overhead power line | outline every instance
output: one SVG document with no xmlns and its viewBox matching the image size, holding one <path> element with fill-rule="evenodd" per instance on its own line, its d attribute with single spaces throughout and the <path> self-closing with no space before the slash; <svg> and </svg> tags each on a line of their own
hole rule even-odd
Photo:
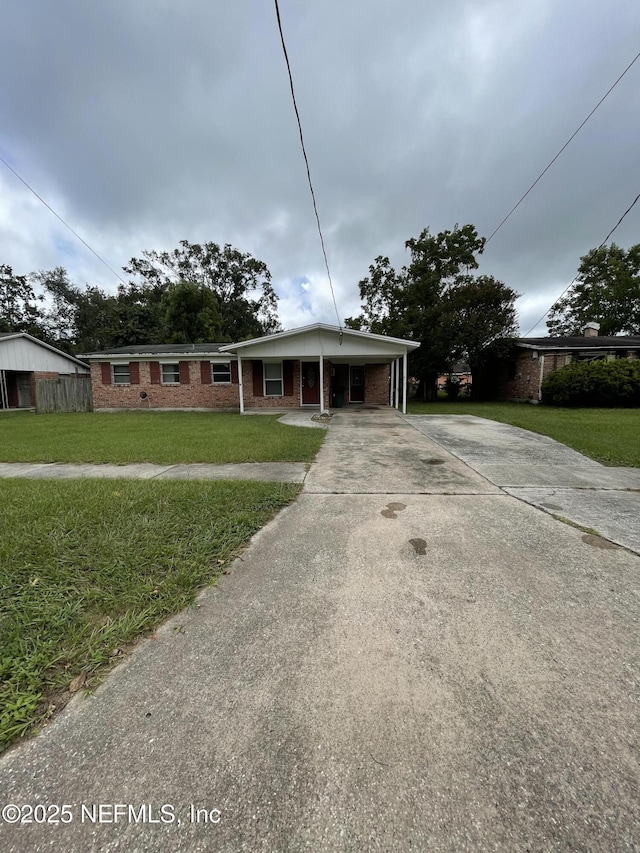
<svg viewBox="0 0 640 853">
<path fill-rule="evenodd" d="M 620 75 L 587 116 L 571 136 L 536 179 L 485 241 L 485 247 L 535 187 L 580 131 L 622 79 L 640 57 L 640 51 Z"/>
<path fill-rule="evenodd" d="M 291 95 L 297 121 L 301 146 L 306 168 L 308 182 L 312 199 L 315 216 L 319 235 L 332 298 L 339 328 L 342 329 L 342 325 L 337 305 L 323 236 L 310 171 L 309 163 L 304 142 L 302 126 L 296 100 L 290 64 L 283 33 L 278 0 L 275 0 L 275 7 L 278 26 L 281 42 L 289 79 Z"/>
<path fill-rule="evenodd" d="M 569 284 L 560 295 L 552 304 L 542 316 L 529 330 L 523 337 L 527 337 L 545 318 L 556 305 L 570 289 L 579 277 L 579 273 L 577 273 Z M 640 194 L 638 194 L 632 203 L 623 214 L 615 225 L 601 243 L 599 244 L 598 249 L 605 245 L 630 211 L 640 199 Z"/>
<path fill-rule="evenodd" d="M 52 208 L 6 160 L 0 156 L 0 160 L 45 207 L 74 235 L 102 264 L 125 285 L 127 284 L 124 278 L 109 265 L 81 236 Z"/>
</svg>

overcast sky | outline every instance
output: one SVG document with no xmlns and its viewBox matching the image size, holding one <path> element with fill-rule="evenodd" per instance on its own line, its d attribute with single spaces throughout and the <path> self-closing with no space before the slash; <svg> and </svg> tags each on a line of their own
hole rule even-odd
<svg viewBox="0 0 640 853">
<path fill-rule="evenodd" d="M 180 240 L 226 242 L 265 261 L 271 271 L 285 329 L 318 321 L 336 323 L 309 193 L 272 0 L 90 0 L 5 0 L 0 38 L 0 155 L 116 270 L 146 249 L 173 249 Z M 397 267 L 408 261 L 404 243 L 427 227 L 434 232 L 471 222 L 487 237 L 640 50 L 639 0 L 324 0 L 279 0 L 320 216 L 341 318 L 359 313 L 358 283 L 376 256 L 388 255 Z M 487 246 L 479 271 L 496 276 L 518 291 L 521 334 L 526 333 L 575 276 L 580 256 L 599 244 L 640 191 L 640 63 L 639 59 L 523 204 Z M 115 290 L 118 280 L 0 163 L 0 260 L 21 274 L 62 265 L 74 282 Z M 640 241 L 640 203 L 612 238 L 625 248 Z"/>
</svg>

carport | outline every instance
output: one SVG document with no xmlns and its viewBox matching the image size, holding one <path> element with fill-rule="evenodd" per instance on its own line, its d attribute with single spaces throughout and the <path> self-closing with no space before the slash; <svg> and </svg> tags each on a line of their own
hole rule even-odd
<svg viewBox="0 0 640 853">
<path fill-rule="evenodd" d="M 244 413 L 246 405 L 268 408 L 276 405 L 296 407 L 318 407 L 320 411 L 350 403 L 394 406 L 406 414 L 408 366 L 408 353 L 421 345 L 415 342 L 320 323 L 221 347 L 220 352 L 237 356 L 240 390 L 240 412 Z"/>
</svg>

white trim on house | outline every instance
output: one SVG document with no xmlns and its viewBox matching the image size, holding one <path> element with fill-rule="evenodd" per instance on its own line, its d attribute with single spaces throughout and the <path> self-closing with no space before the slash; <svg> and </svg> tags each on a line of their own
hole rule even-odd
<svg viewBox="0 0 640 853">
<path fill-rule="evenodd" d="M 232 351 L 253 346 L 259 343 L 268 343 L 305 334 L 314 331 L 322 331 L 337 334 L 340 338 L 349 337 L 359 337 L 374 341 L 398 344 L 402 346 L 407 346 L 411 349 L 419 347 L 420 343 L 403 339 L 399 339 L 391 337 L 358 330 L 343 328 L 322 323 L 318 323 L 290 330 L 284 331 L 237 343 L 227 344 L 220 347 L 220 352 Z"/>
</svg>

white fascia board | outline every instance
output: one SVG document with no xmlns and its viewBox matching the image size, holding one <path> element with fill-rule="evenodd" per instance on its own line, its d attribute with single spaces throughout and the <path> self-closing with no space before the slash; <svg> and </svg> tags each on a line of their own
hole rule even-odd
<svg viewBox="0 0 640 853">
<path fill-rule="evenodd" d="M 130 354 L 124 353 L 109 353 L 89 354 L 81 356 L 88 361 L 118 361 L 122 362 L 141 361 L 145 361 L 149 360 L 170 362 L 190 360 L 213 360 L 218 359 L 222 362 L 228 362 L 231 354 L 221 353 L 220 354 L 189 352 L 191 353 L 154 353 L 154 352 Z"/>
<path fill-rule="evenodd" d="M 416 349 L 420 346 L 420 342 L 394 338 L 362 331 L 343 328 L 326 324 L 318 323 L 292 330 L 276 333 L 242 342 L 230 344 L 220 348 L 220 352 L 235 351 L 241 349 L 255 348 L 260 347 L 264 344 L 276 343 L 288 339 L 317 332 L 324 332 L 344 338 L 356 338 L 382 343 L 393 344 L 408 350 Z"/>
<path fill-rule="evenodd" d="M 607 344 L 603 346 L 596 347 L 587 345 L 583 346 L 549 345 L 517 344 L 519 348 L 544 351 L 546 352 L 555 350 L 562 351 L 580 351 L 605 352 L 611 349 L 633 350 L 640 349 L 637 344 L 630 344 Z"/>
</svg>

